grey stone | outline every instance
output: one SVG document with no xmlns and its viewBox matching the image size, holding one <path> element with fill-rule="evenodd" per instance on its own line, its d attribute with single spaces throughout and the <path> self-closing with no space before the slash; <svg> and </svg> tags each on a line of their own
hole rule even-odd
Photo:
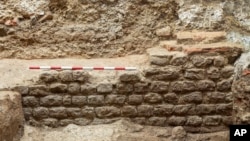
<svg viewBox="0 0 250 141">
<path fill-rule="evenodd" d="M 83 106 L 87 104 L 87 100 L 86 96 L 72 96 L 72 104 L 76 106 Z"/>
<path fill-rule="evenodd" d="M 203 124 L 209 126 L 216 126 L 220 124 L 222 119 L 221 116 L 205 116 L 203 120 Z"/>
<path fill-rule="evenodd" d="M 216 113 L 216 105 L 212 104 L 199 104 L 201 105 L 197 105 L 196 110 L 197 110 L 197 114 L 202 115 L 211 115 Z"/>
<path fill-rule="evenodd" d="M 63 105 L 68 106 L 70 106 L 72 103 L 72 96 L 70 95 L 64 95 L 63 98 Z"/>
<path fill-rule="evenodd" d="M 47 87 L 45 86 L 47 85 L 32 85 L 34 86 L 29 86 L 29 95 L 36 96 L 45 96 L 50 94 L 48 91 Z"/>
<path fill-rule="evenodd" d="M 229 116 L 233 114 L 233 104 L 231 103 L 227 103 L 229 104 L 218 104 L 216 108 L 216 110 L 217 114 L 223 115 L 221 114 Z"/>
<path fill-rule="evenodd" d="M 231 80 L 223 80 L 217 83 L 217 90 L 222 91 L 230 91 L 232 86 L 232 84 Z"/>
<path fill-rule="evenodd" d="M 211 67 L 207 69 L 207 76 L 209 79 L 216 80 L 220 78 L 220 70 L 219 69 L 214 67 Z"/>
<path fill-rule="evenodd" d="M 166 122 L 166 117 L 150 117 L 147 121 L 146 123 L 147 125 L 156 126 L 165 126 Z"/>
<path fill-rule="evenodd" d="M 136 107 L 132 106 L 126 106 L 122 107 L 121 111 L 121 115 L 127 117 L 133 117 L 137 116 L 137 111 Z"/>
<path fill-rule="evenodd" d="M 54 108 L 50 108 L 49 111 L 49 116 L 55 118 L 62 119 L 67 117 L 67 112 L 65 107 L 52 107 Z"/>
<path fill-rule="evenodd" d="M 211 91 L 215 90 L 216 85 L 213 81 L 209 80 L 202 80 L 197 82 L 197 86 L 200 91 Z"/>
<path fill-rule="evenodd" d="M 207 94 L 207 102 L 210 103 L 219 103 L 224 102 L 226 98 L 226 94 L 221 92 L 210 92 L 208 93 Z"/>
<path fill-rule="evenodd" d="M 72 82 L 74 80 L 73 77 L 72 71 L 62 71 L 58 74 L 58 78 L 63 82 Z"/>
<path fill-rule="evenodd" d="M 51 95 L 47 96 L 40 98 L 40 105 L 45 106 L 58 106 L 62 105 L 63 101 L 63 97 L 59 95 Z"/>
<path fill-rule="evenodd" d="M 121 95 L 107 95 L 105 99 L 105 103 L 109 104 L 113 104 L 122 105 L 125 103 L 126 97 L 127 96 Z"/>
<path fill-rule="evenodd" d="M 140 77 L 138 73 L 125 73 L 120 76 L 120 81 L 123 82 L 131 82 L 129 83 L 133 82 L 137 82 L 140 81 Z"/>
<path fill-rule="evenodd" d="M 153 81 L 151 84 L 150 88 L 152 92 L 161 93 L 163 93 L 168 92 L 169 84 L 168 82 L 158 81 Z"/>
<path fill-rule="evenodd" d="M 186 64 L 188 60 L 188 57 L 185 55 L 175 55 L 174 57 L 173 55 L 172 61 L 171 59 L 170 64 L 176 66 L 180 66 Z"/>
<path fill-rule="evenodd" d="M 18 92 L 23 96 L 25 96 L 29 94 L 29 87 L 27 86 L 18 86 L 13 89 Z"/>
<path fill-rule="evenodd" d="M 148 83 L 135 83 L 134 86 L 134 91 L 137 93 L 144 93 L 148 92 L 149 88 L 149 87 Z"/>
<path fill-rule="evenodd" d="M 185 125 L 186 121 L 186 118 L 185 117 L 171 116 L 167 121 L 168 124 L 172 126 L 180 126 Z"/>
<path fill-rule="evenodd" d="M 93 119 L 96 115 L 95 116 L 95 111 L 93 107 L 85 107 L 83 108 L 82 109 L 82 113 L 83 117 Z"/>
<path fill-rule="evenodd" d="M 82 112 L 81 108 L 67 108 L 66 110 L 68 117 L 77 118 L 82 117 Z"/>
<path fill-rule="evenodd" d="M 205 75 L 205 71 L 202 69 L 187 69 L 185 72 L 184 77 L 188 79 L 195 80 L 199 80 L 204 79 Z"/>
<path fill-rule="evenodd" d="M 81 86 L 81 90 L 80 90 L 83 95 L 90 95 L 98 93 L 97 92 L 96 87 L 94 85 L 90 84 L 85 84 Z"/>
<path fill-rule="evenodd" d="M 173 112 L 174 105 L 166 104 L 161 104 L 163 105 L 158 105 L 154 106 L 153 113 L 155 116 L 168 116 L 172 114 Z"/>
<path fill-rule="evenodd" d="M 97 92 L 100 93 L 111 93 L 113 89 L 113 88 L 112 84 L 108 83 L 102 83 L 98 85 L 97 88 Z"/>
<path fill-rule="evenodd" d="M 225 66 L 221 71 L 221 76 L 225 78 L 229 78 L 233 76 L 234 72 L 234 67 L 232 66 Z"/>
<path fill-rule="evenodd" d="M 76 94 L 80 93 L 80 84 L 76 83 L 70 83 L 68 86 L 68 92 L 72 94 Z"/>
<path fill-rule="evenodd" d="M 131 93 L 134 89 L 132 84 L 128 84 L 120 83 L 118 84 L 117 85 L 117 92 L 120 94 L 126 94 Z"/>
<path fill-rule="evenodd" d="M 39 77 L 39 79 L 45 82 L 53 82 L 57 80 L 57 73 L 42 73 Z"/>
<path fill-rule="evenodd" d="M 49 112 L 48 108 L 42 107 L 36 107 L 38 108 L 34 108 L 33 111 L 33 116 L 38 119 L 47 118 L 49 114 Z"/>
<path fill-rule="evenodd" d="M 153 65 L 164 66 L 168 64 L 169 64 L 171 58 L 167 57 L 161 57 L 155 56 L 151 56 L 150 59 L 150 63 Z"/>
<path fill-rule="evenodd" d="M 88 73 L 83 71 L 73 71 L 72 76 L 74 81 L 83 82 L 87 82 L 89 78 L 90 77 Z"/>
<path fill-rule="evenodd" d="M 146 118 L 144 117 L 138 117 L 130 119 L 133 120 L 131 121 L 137 124 L 144 125 L 146 124 Z"/>
<path fill-rule="evenodd" d="M 93 121 L 91 119 L 85 118 L 76 118 L 74 121 L 74 122 L 76 125 L 85 126 L 91 123 Z"/>
<path fill-rule="evenodd" d="M 50 86 L 50 91 L 56 93 L 63 93 L 67 91 L 67 85 L 66 84 L 58 83 L 52 83 Z"/>
<path fill-rule="evenodd" d="M 202 119 L 201 117 L 197 116 L 191 116 L 187 117 L 186 125 L 191 126 L 200 126 L 201 125 L 203 120 Z"/>
<path fill-rule="evenodd" d="M 128 103 L 132 105 L 140 105 L 143 101 L 143 96 L 141 95 L 130 95 L 128 98 Z"/>
<path fill-rule="evenodd" d="M 65 126 L 71 124 L 73 124 L 75 122 L 71 119 L 63 119 L 59 121 L 59 125 L 61 126 Z"/>
<path fill-rule="evenodd" d="M 164 101 L 171 104 L 177 104 L 178 102 L 178 96 L 174 93 L 167 93 L 169 94 L 165 94 L 164 97 Z"/>
<path fill-rule="evenodd" d="M 191 60 L 194 65 L 194 66 L 199 67 L 206 67 L 212 64 L 213 63 L 213 59 L 209 57 L 208 57 L 197 55 L 194 56 L 193 57 L 192 55 Z"/>
<path fill-rule="evenodd" d="M 173 110 L 174 114 L 179 115 L 186 115 L 192 107 L 193 106 L 189 104 L 187 105 L 176 105 Z"/>
<path fill-rule="evenodd" d="M 104 96 L 102 95 L 90 95 L 92 96 L 88 96 L 88 104 L 91 105 L 99 106 L 104 104 Z"/>
<path fill-rule="evenodd" d="M 23 106 L 31 107 L 34 107 L 39 105 L 39 99 L 33 96 L 26 96 L 25 98 L 24 96 L 22 100 Z"/>
<path fill-rule="evenodd" d="M 162 96 L 160 94 L 154 93 L 149 93 L 144 96 L 144 101 L 148 103 L 161 103 L 163 100 Z"/>
<path fill-rule="evenodd" d="M 55 128 L 56 126 L 57 128 L 59 124 L 57 119 L 53 118 L 45 118 L 47 119 L 43 119 L 42 122 L 44 125 Z"/>
<path fill-rule="evenodd" d="M 106 106 L 102 107 L 99 107 L 95 108 L 96 115 L 101 118 L 110 117 L 115 117 L 120 116 L 121 112 L 120 113 L 120 109 L 113 106 Z"/>
<path fill-rule="evenodd" d="M 186 141 L 187 135 L 186 131 L 185 130 L 182 126 L 176 126 L 178 127 L 174 127 L 172 130 L 172 134 L 171 139 L 174 141 Z"/>
<path fill-rule="evenodd" d="M 197 90 L 197 88 L 196 84 L 192 81 L 176 81 L 178 82 L 173 82 L 171 86 L 172 91 L 177 92 L 188 92 Z"/>
<path fill-rule="evenodd" d="M 180 97 L 179 102 L 180 103 L 184 104 L 187 103 L 193 103 L 198 104 L 202 102 L 203 98 L 202 97 L 202 93 L 200 92 L 195 92 L 188 94 Z"/>
<path fill-rule="evenodd" d="M 139 116 L 143 116 L 148 117 L 152 115 L 153 115 L 153 106 L 149 105 L 140 105 L 137 107 L 138 115 Z"/>
<path fill-rule="evenodd" d="M 227 65 L 227 59 L 221 56 L 218 56 L 214 57 L 214 66 L 219 67 L 221 67 L 225 65 L 226 63 Z"/>
<path fill-rule="evenodd" d="M 28 121 L 32 116 L 33 112 L 33 109 L 31 108 L 23 108 L 23 111 L 25 119 L 26 120 Z"/>
</svg>

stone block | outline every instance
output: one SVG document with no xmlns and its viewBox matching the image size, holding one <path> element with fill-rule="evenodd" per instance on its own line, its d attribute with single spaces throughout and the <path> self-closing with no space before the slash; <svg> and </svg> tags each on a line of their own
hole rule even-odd
<svg viewBox="0 0 250 141">
<path fill-rule="evenodd" d="M 187 69 L 185 72 L 184 77 L 188 79 L 195 80 L 199 80 L 204 79 L 205 75 L 205 73 L 204 69 Z"/>
<path fill-rule="evenodd" d="M 68 106 L 70 106 L 72 103 L 72 96 L 70 95 L 64 95 L 63 98 L 63 105 Z"/>
<path fill-rule="evenodd" d="M 217 83 L 217 90 L 220 91 L 230 91 L 232 86 L 232 80 L 223 80 Z"/>
<path fill-rule="evenodd" d="M 216 108 L 216 110 L 217 114 L 230 116 L 231 115 L 233 114 L 233 104 L 231 103 L 227 104 L 218 104 Z"/>
<path fill-rule="evenodd" d="M 219 69 L 214 67 L 211 67 L 207 69 L 207 77 L 210 79 L 215 80 L 219 79 L 221 74 Z"/>
<path fill-rule="evenodd" d="M 200 126 L 201 125 L 203 120 L 202 119 L 201 117 L 197 116 L 188 116 L 187 118 L 186 125 L 189 126 Z"/>
<path fill-rule="evenodd" d="M 63 82 L 70 82 L 74 81 L 72 71 L 61 71 L 60 73 L 59 71 L 58 78 Z"/>
<path fill-rule="evenodd" d="M 225 58 L 221 56 L 217 56 L 213 58 L 214 60 L 213 65 L 214 63 L 214 66 L 218 67 L 222 67 L 226 65 L 227 63 L 227 58 Z"/>
<path fill-rule="evenodd" d="M 125 106 L 121 108 L 121 115 L 125 117 L 133 117 L 137 116 L 137 110 L 135 106 Z"/>
<path fill-rule="evenodd" d="M 207 67 L 213 63 L 213 59 L 209 57 L 197 55 L 195 55 L 191 57 L 191 60 L 194 65 L 195 66 L 199 68 Z"/>
<path fill-rule="evenodd" d="M 47 96 L 40 98 L 40 105 L 43 106 L 59 106 L 63 104 L 63 97 L 59 95 L 50 95 L 48 96 Z"/>
<path fill-rule="evenodd" d="M 38 108 L 34 108 L 33 111 L 33 117 L 35 117 L 37 119 L 47 118 L 49 116 L 49 112 L 48 108 L 42 107 L 36 107 Z"/>
<path fill-rule="evenodd" d="M 53 118 L 64 119 L 62 118 L 67 118 L 67 113 L 66 108 L 62 107 L 52 107 L 54 108 L 50 108 L 49 111 L 49 116 Z"/>
<path fill-rule="evenodd" d="M 66 84 L 59 83 L 55 82 L 57 83 L 52 83 L 50 86 L 50 91 L 54 93 L 62 93 L 67 92 L 67 88 L 68 88 Z"/>
<path fill-rule="evenodd" d="M 176 81 L 178 82 L 173 82 L 171 86 L 172 91 L 177 92 L 185 92 L 196 91 L 197 89 L 197 88 L 196 84 L 192 81 Z"/>
<path fill-rule="evenodd" d="M 223 124 L 228 126 L 233 124 L 233 116 L 223 116 L 222 118 L 222 122 Z"/>
<path fill-rule="evenodd" d="M 164 97 L 164 101 L 167 103 L 173 104 L 177 104 L 178 102 L 178 96 L 174 93 L 167 93 L 169 94 L 165 94 Z"/>
<path fill-rule="evenodd" d="M 53 118 L 45 118 L 47 119 L 42 119 L 42 121 L 41 121 L 43 125 L 44 125 L 55 128 L 56 127 L 58 127 L 59 123 L 57 119 Z"/>
<path fill-rule="evenodd" d="M 102 95 L 90 95 L 92 96 L 88 96 L 88 104 L 91 105 L 99 106 L 104 104 L 104 96 Z"/>
<path fill-rule="evenodd" d="M 71 94 L 79 94 L 80 92 L 80 84 L 78 83 L 70 83 L 68 86 L 68 92 Z"/>
<path fill-rule="evenodd" d="M 82 113 L 82 112 L 81 108 L 67 108 L 66 110 L 68 117 L 73 118 L 78 118 L 83 116 Z"/>
<path fill-rule="evenodd" d="M 128 84 L 120 83 L 118 84 L 117 85 L 117 92 L 120 94 L 128 94 L 132 92 L 133 92 L 134 88 L 133 89 L 133 84 Z"/>
<path fill-rule="evenodd" d="M 81 71 L 73 71 L 72 75 L 73 79 L 73 81 L 82 82 L 87 82 L 90 76 L 87 72 Z"/>
<path fill-rule="evenodd" d="M 179 74 L 181 74 L 181 69 L 182 68 L 178 67 L 170 66 L 172 67 L 168 67 L 162 68 L 158 70 L 156 70 L 158 73 L 152 76 L 152 80 L 166 81 L 170 81 L 175 80 L 178 78 L 179 78 Z"/>
<path fill-rule="evenodd" d="M 168 120 L 167 118 L 167 124 L 171 126 L 181 126 L 185 125 L 187 119 L 184 117 L 175 116 L 171 116 Z"/>
<path fill-rule="evenodd" d="M 139 73 L 125 73 L 121 75 L 119 79 L 120 79 L 121 82 L 127 82 L 131 83 L 132 82 L 136 82 L 140 81 L 140 78 Z"/>
<path fill-rule="evenodd" d="M 144 117 L 138 117 L 130 119 L 133 120 L 131 121 L 137 124 L 144 125 L 146 124 L 146 118 Z"/>
<path fill-rule="evenodd" d="M 179 103 L 183 104 L 190 103 L 198 104 L 202 103 L 203 97 L 202 98 L 202 93 L 200 92 L 195 92 L 185 95 L 181 96 L 179 100 Z"/>
<path fill-rule="evenodd" d="M 140 105 L 143 101 L 143 96 L 141 95 L 130 95 L 128 98 L 128 103 L 132 105 Z"/>
<path fill-rule="evenodd" d="M 211 91 L 215 90 L 216 85 L 213 81 L 209 80 L 201 80 L 197 82 L 197 84 L 198 90 L 203 91 Z"/>
<path fill-rule="evenodd" d="M 169 26 L 162 28 L 156 30 L 156 35 L 162 37 L 167 37 L 171 36 L 171 27 Z"/>
<path fill-rule="evenodd" d="M 76 106 L 83 106 L 87 104 L 87 97 L 85 96 L 72 96 L 72 104 Z"/>
<path fill-rule="evenodd" d="M 85 118 L 77 118 L 74 120 L 74 124 L 81 126 L 85 126 L 90 124 L 92 121 L 91 119 Z"/>
<path fill-rule="evenodd" d="M 186 54 L 185 54 L 179 53 L 181 54 L 175 54 L 170 62 L 171 65 L 176 66 L 180 66 L 186 64 L 188 60 L 188 56 L 187 58 Z"/>
<path fill-rule="evenodd" d="M 211 92 L 207 93 L 207 103 L 220 103 L 225 102 L 226 97 L 226 93 L 218 92 Z"/>
<path fill-rule="evenodd" d="M 39 79 L 42 81 L 47 83 L 56 81 L 57 79 L 57 77 L 58 73 L 43 73 L 39 75 Z"/>
<path fill-rule="evenodd" d="M 155 116 L 168 116 L 172 114 L 174 106 L 169 104 L 161 104 L 163 105 L 158 105 L 154 106 L 153 113 Z"/>
<path fill-rule="evenodd" d="M 186 104 L 188 105 L 176 105 L 173 109 L 173 113 L 176 115 L 184 115 L 188 114 L 189 110 L 193 107 L 192 106 L 191 104 Z"/>
<path fill-rule="evenodd" d="M 220 116 L 214 115 L 216 116 L 205 116 L 203 119 L 203 124 L 209 126 L 215 126 L 220 125 L 221 121 L 222 121 L 222 117 Z"/>
<path fill-rule="evenodd" d="M 168 92 L 169 86 L 169 82 L 157 81 L 153 81 L 151 84 L 150 88 L 152 92 L 159 93 L 163 93 Z"/>
<path fill-rule="evenodd" d="M 98 93 L 97 92 L 97 90 L 95 86 L 91 84 L 83 84 L 85 85 L 81 85 L 80 92 L 81 90 L 81 94 L 86 95 L 90 95 Z"/>
<path fill-rule="evenodd" d="M 197 114 L 202 115 L 211 115 L 216 113 L 216 105 L 212 104 L 201 104 L 196 106 Z"/>
<path fill-rule="evenodd" d="M 26 96 L 25 98 L 24 96 L 22 100 L 23 106 L 31 107 L 34 107 L 39 105 L 39 99 L 33 96 Z"/>
<path fill-rule="evenodd" d="M 234 67 L 232 66 L 224 66 L 226 67 L 222 68 L 221 72 L 221 76 L 224 78 L 229 78 L 233 76 L 234 72 Z"/>
<path fill-rule="evenodd" d="M 95 111 L 93 107 L 85 107 L 83 108 L 82 109 L 82 113 L 83 117 L 93 119 L 96 115 L 95 116 Z"/>
<path fill-rule="evenodd" d="M 148 103 L 161 103 L 163 100 L 162 96 L 160 94 L 154 93 L 149 93 L 144 96 L 144 101 Z"/>
<path fill-rule="evenodd" d="M 155 126 L 165 126 L 166 124 L 166 117 L 151 117 L 146 121 L 146 125 Z"/>
<path fill-rule="evenodd" d="M 163 66 L 164 66 L 170 63 L 170 59 L 172 58 L 168 57 L 164 57 L 154 56 L 150 56 L 150 64 L 154 65 Z"/>
<path fill-rule="evenodd" d="M 103 107 L 99 107 L 95 108 L 96 115 L 101 118 L 110 117 L 115 117 L 120 116 L 121 112 L 119 108 L 112 106 L 105 106 Z"/>
<path fill-rule="evenodd" d="M 139 116 L 149 117 L 149 116 L 153 115 L 153 108 L 154 110 L 153 106 L 149 105 L 141 105 L 137 107 L 138 115 Z"/>
<path fill-rule="evenodd" d="M 105 103 L 109 104 L 122 105 L 125 103 L 126 97 L 127 96 L 121 95 L 107 95 L 105 99 Z"/>
<path fill-rule="evenodd" d="M 148 92 L 149 88 L 149 84 L 147 83 L 142 83 L 138 82 L 140 83 L 135 83 L 134 86 L 134 91 L 137 93 L 144 93 Z"/>
<path fill-rule="evenodd" d="M 97 92 L 100 93 L 111 93 L 113 89 L 113 85 L 110 83 L 102 83 L 98 85 L 97 88 Z"/>
<path fill-rule="evenodd" d="M 24 117 L 26 121 L 30 120 L 30 118 L 31 118 L 33 113 L 33 109 L 31 108 L 23 108 Z"/>
<path fill-rule="evenodd" d="M 45 96 L 50 94 L 48 91 L 47 86 L 45 85 L 32 85 L 34 86 L 29 86 L 29 95 L 36 96 Z"/>
<path fill-rule="evenodd" d="M 70 124 L 73 124 L 74 122 L 74 120 L 70 119 L 63 119 L 59 121 L 59 125 L 62 126 L 66 126 Z"/>
</svg>

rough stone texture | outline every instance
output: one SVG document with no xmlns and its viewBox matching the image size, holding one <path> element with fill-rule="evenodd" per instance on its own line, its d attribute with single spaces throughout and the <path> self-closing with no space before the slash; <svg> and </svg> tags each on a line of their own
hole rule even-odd
<svg viewBox="0 0 250 141">
<path fill-rule="evenodd" d="M 149 87 L 148 83 L 135 83 L 134 86 L 134 91 L 137 93 L 144 93 L 148 92 L 149 88 Z"/>
<path fill-rule="evenodd" d="M 106 83 L 101 83 L 103 84 L 99 84 L 97 87 L 97 92 L 100 93 L 111 93 L 113 88 L 112 84 Z"/>
<path fill-rule="evenodd" d="M 90 95 L 92 96 L 88 96 L 88 104 L 91 105 L 99 106 L 104 104 L 104 96 L 102 95 Z"/>
<path fill-rule="evenodd" d="M 138 115 L 139 116 L 144 116 L 148 117 L 152 115 L 153 113 L 153 106 L 149 105 L 141 105 L 137 107 Z"/>
<path fill-rule="evenodd" d="M 9 141 L 20 140 L 18 139 L 22 136 L 23 130 L 23 123 L 24 119 L 22 106 L 21 101 L 21 94 L 17 93 L 18 92 L 6 91 L 0 91 L 0 140 L 3 141 Z"/>
<path fill-rule="evenodd" d="M 39 105 L 39 101 L 36 97 L 32 96 L 27 96 L 23 98 L 23 102 L 21 103 L 25 106 L 29 106 L 27 107 L 31 106 L 30 107 L 38 106 Z"/>
<path fill-rule="evenodd" d="M 53 92 L 62 93 L 67 91 L 67 85 L 65 84 L 58 83 L 54 83 L 50 85 L 50 91 Z"/>
<path fill-rule="evenodd" d="M 220 78 L 220 75 L 221 73 L 219 69 L 214 67 L 210 67 L 207 71 L 208 78 L 213 79 L 211 80 L 216 80 Z"/>
<path fill-rule="evenodd" d="M 186 122 L 186 118 L 184 117 L 171 116 L 167 121 L 168 124 L 172 126 L 181 126 L 185 124 Z"/>
<path fill-rule="evenodd" d="M 80 84 L 76 83 L 70 83 L 68 86 L 68 92 L 72 94 L 78 94 L 80 91 Z"/>
<path fill-rule="evenodd" d="M 133 82 L 140 81 L 140 79 L 139 74 L 135 73 L 130 73 L 132 74 L 128 73 L 124 73 L 126 74 L 122 74 L 120 77 L 120 81 L 125 82 L 131 82 L 129 83 Z"/>
<path fill-rule="evenodd" d="M 143 96 L 141 95 L 130 95 L 128 98 L 128 103 L 132 105 L 140 105 L 143 101 Z"/>
<path fill-rule="evenodd" d="M 95 111 L 98 117 L 102 118 L 109 117 L 115 117 L 120 115 L 121 113 L 120 109 L 117 108 L 113 106 L 105 106 L 103 107 L 99 107 L 95 108 Z"/>
<path fill-rule="evenodd" d="M 127 96 L 121 95 L 108 95 L 107 97 L 106 95 L 105 102 L 105 103 L 110 104 L 119 105 L 123 105 L 125 103 L 126 97 Z"/>
<path fill-rule="evenodd" d="M 153 81 L 150 87 L 151 91 L 154 92 L 159 93 L 157 92 L 161 93 L 168 92 L 169 87 L 169 83 L 161 81 Z"/>
<path fill-rule="evenodd" d="M 171 86 L 172 91 L 177 92 L 184 92 L 195 91 L 197 89 L 196 84 L 192 81 L 176 81 L 178 82 L 173 82 Z"/>
<path fill-rule="evenodd" d="M 161 103 L 162 101 L 163 100 L 161 95 L 156 93 L 149 93 L 144 96 L 144 101 L 148 103 Z"/>
<path fill-rule="evenodd" d="M 87 97 L 85 96 L 72 96 L 72 105 L 79 106 L 83 106 L 87 104 Z"/>
<path fill-rule="evenodd" d="M 62 119 L 67 117 L 67 112 L 65 107 L 56 107 L 54 108 L 50 108 L 49 111 L 49 116 L 55 118 Z"/>
<path fill-rule="evenodd" d="M 192 63 L 197 67 L 207 67 L 207 66 L 212 64 L 213 60 L 210 58 L 202 56 L 196 56 L 198 55 L 194 56 L 191 58 Z"/>
<path fill-rule="evenodd" d="M 171 104 L 167 105 L 164 104 L 165 105 L 161 104 L 163 105 L 158 105 L 154 106 L 153 114 L 157 116 L 168 116 L 172 114 L 174 105 L 169 105 Z"/>
<path fill-rule="evenodd" d="M 42 107 L 36 107 L 38 108 L 34 108 L 33 111 L 33 116 L 38 119 L 47 118 L 49 116 L 49 112 L 48 108 Z"/>
<path fill-rule="evenodd" d="M 137 116 L 137 111 L 136 107 L 132 106 L 126 106 L 122 107 L 121 111 L 121 115 L 127 117 L 133 117 Z"/>
<path fill-rule="evenodd" d="M 179 103 L 183 104 L 188 103 L 194 103 L 198 104 L 202 102 L 203 98 L 202 97 L 202 93 L 198 92 L 195 92 L 188 94 L 180 97 L 179 102 Z"/>
<path fill-rule="evenodd" d="M 185 73 L 184 77 L 192 80 L 199 80 L 204 79 L 205 75 L 204 70 L 202 69 L 187 69 Z"/>
<path fill-rule="evenodd" d="M 197 82 L 197 86 L 200 91 L 211 91 L 215 90 L 216 85 L 215 84 L 213 81 L 207 80 L 202 80 Z"/>
<path fill-rule="evenodd" d="M 59 79 L 63 82 L 69 82 L 73 81 L 73 76 L 72 71 L 63 71 L 58 74 Z"/>
<path fill-rule="evenodd" d="M 40 98 L 40 105 L 43 106 L 58 106 L 62 105 L 63 101 L 63 97 L 59 95 L 51 95 L 47 96 Z"/>
<path fill-rule="evenodd" d="M 117 92 L 120 94 L 128 94 L 132 92 L 133 92 L 134 89 L 132 84 L 130 84 L 118 83 L 117 86 Z"/>
<path fill-rule="evenodd" d="M 90 84 L 86 83 L 87 84 L 82 85 L 80 89 L 81 93 L 81 94 L 86 95 L 88 95 L 95 94 L 97 91 L 96 87 Z"/>
<path fill-rule="evenodd" d="M 165 102 L 175 104 L 177 104 L 178 100 L 178 96 L 174 93 L 167 93 L 169 94 L 165 94 L 164 97 Z"/>
</svg>

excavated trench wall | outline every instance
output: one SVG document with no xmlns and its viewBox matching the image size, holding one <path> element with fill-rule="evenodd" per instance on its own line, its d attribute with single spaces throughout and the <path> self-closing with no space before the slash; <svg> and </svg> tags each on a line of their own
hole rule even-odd
<svg viewBox="0 0 250 141">
<path fill-rule="evenodd" d="M 32 125 L 45 125 L 53 127 L 64 126 L 72 123 L 82 125 L 108 123 L 115 121 L 122 118 L 127 118 L 136 123 L 157 126 L 183 126 L 189 132 L 210 132 L 226 130 L 229 124 L 233 123 L 233 95 L 231 89 L 233 81 L 234 68 L 233 65 L 236 59 L 240 54 L 239 50 L 235 52 L 229 48 L 226 50 L 212 53 L 194 54 L 188 54 L 179 51 L 169 52 L 165 49 L 159 48 L 153 48 L 149 50 L 149 65 L 144 67 L 142 72 L 125 72 L 120 75 L 116 82 L 94 83 L 90 81 L 91 76 L 87 72 L 79 71 L 64 71 L 53 73 L 44 73 L 40 75 L 40 80 L 35 85 L 29 86 L 21 86 L 16 89 L 22 94 L 23 106 L 26 122 Z"/>
</svg>

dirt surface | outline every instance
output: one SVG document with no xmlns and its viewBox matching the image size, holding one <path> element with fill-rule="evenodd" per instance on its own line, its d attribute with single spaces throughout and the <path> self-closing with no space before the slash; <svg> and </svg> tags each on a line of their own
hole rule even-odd
<svg viewBox="0 0 250 141">
<path fill-rule="evenodd" d="M 84 127 L 73 125 L 73 124 L 66 126 L 68 127 L 54 129 L 46 128 L 38 128 L 29 126 L 25 126 L 25 134 L 21 140 L 22 141 L 119 141 L 137 141 L 141 140 L 146 141 L 229 141 L 228 131 L 214 133 L 200 134 L 187 134 L 178 127 L 174 129 L 170 127 L 161 127 L 143 126 L 132 123 L 125 120 L 121 120 L 112 124 L 100 125 L 82 126 Z"/>
<path fill-rule="evenodd" d="M 24 118 L 23 113 L 21 102 L 21 96 L 20 94 L 16 92 L 6 91 L 0 91 L 0 140 L 3 141 L 18 141 L 23 131 Z"/>
</svg>

